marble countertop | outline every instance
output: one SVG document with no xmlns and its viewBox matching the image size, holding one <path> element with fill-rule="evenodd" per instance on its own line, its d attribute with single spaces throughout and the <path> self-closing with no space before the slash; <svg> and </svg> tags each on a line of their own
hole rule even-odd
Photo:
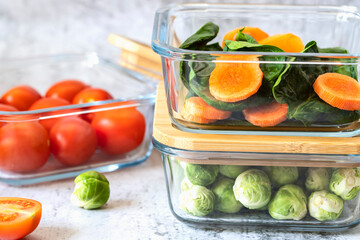
<svg viewBox="0 0 360 240">
<path fill-rule="evenodd" d="M 259 228 L 253 231 L 233 229 L 197 229 L 186 225 L 180 222 L 171 214 L 168 203 L 163 170 L 159 152 L 155 150 L 150 158 L 144 163 L 135 167 L 120 170 L 105 174 L 111 185 L 111 197 L 107 205 L 102 209 L 89 211 L 78 208 L 70 204 L 70 197 L 74 186 L 73 179 L 64 180 L 20 187 L 12 187 L 0 182 L 0 196 L 16 196 L 37 199 L 43 204 L 43 216 L 39 227 L 25 239 L 31 240 L 104 239 L 290 239 L 294 240 L 301 239 L 360 239 L 360 226 L 346 232 L 329 234 L 285 232 L 266 230 Z M 8 59 L 67 53 L 81 53 L 91 51 L 95 51 L 107 56 L 117 56 L 118 50 L 105 42 L 109 33 L 118 33 L 146 43 L 150 43 L 154 14 L 156 9 L 169 3 L 181 1 L 158 0 L 148 1 L 143 0 L 125 1 L 112 0 L 102 1 L 80 0 L 36 0 L 32 1 L 22 0 L 12 1 L 0 0 L 0 53 L 1 59 Z M 331 0 L 275 0 L 270 3 L 287 3 L 342 4 L 359 5 L 360 1 L 352 0 L 345 1 Z M 264 0 L 254 0 L 250 3 L 271 2 Z M 236 2 L 250 2 L 245 0 L 240 0 Z"/>
<path fill-rule="evenodd" d="M 0 195 L 17 196 L 35 199 L 41 202 L 43 206 L 43 216 L 38 228 L 25 239 L 30 240 L 61 240 L 124 239 L 128 240 L 135 239 L 247 239 L 252 240 L 259 239 L 289 239 L 296 240 L 301 239 L 315 240 L 323 239 L 330 240 L 353 239 L 360 239 L 360 226 L 342 233 L 332 233 L 328 234 L 318 233 L 284 232 L 259 229 L 254 230 L 222 229 L 199 229 L 185 225 L 173 216 L 168 205 L 164 174 L 160 153 L 155 149 L 150 158 L 140 165 L 105 174 L 110 183 L 111 195 L 107 204 L 99 210 L 86 210 L 73 206 L 70 202 L 70 197 L 74 187 L 73 179 L 64 180 L 20 187 L 12 187 L 0 183 Z"/>
</svg>

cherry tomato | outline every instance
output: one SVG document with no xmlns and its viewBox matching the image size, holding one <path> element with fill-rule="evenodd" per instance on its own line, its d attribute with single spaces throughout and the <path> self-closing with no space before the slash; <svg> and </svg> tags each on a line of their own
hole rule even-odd
<svg viewBox="0 0 360 240">
<path fill-rule="evenodd" d="M 70 80 L 64 80 L 56 83 L 49 88 L 45 95 L 47 97 L 61 98 L 66 100 L 70 102 L 71 103 L 75 95 L 77 94 L 84 89 L 88 87 L 86 84 L 78 80 L 72 80 L 68 79 Z"/>
<path fill-rule="evenodd" d="M 97 139 L 95 131 L 88 122 L 79 118 L 67 118 L 56 123 L 51 130 L 50 135 L 50 141 L 51 151 L 55 158 L 63 164 L 72 166 L 79 165 L 85 162 L 92 156 L 95 151 L 97 147 Z"/>
<path fill-rule="evenodd" d="M 18 111 L 15 107 L 5 104 L 1 104 L 0 102 L 0 111 Z M 0 119 L 0 127 L 4 125 L 5 123 L 6 125 L 6 121 L 3 122 L 1 119 L 1 116 Z"/>
<path fill-rule="evenodd" d="M 11 122 L 0 128 L 0 168 L 8 171 L 19 172 L 29 172 L 34 171 L 42 167 L 47 162 L 50 153 L 48 133 L 44 127 L 40 123 L 33 121 L 27 122 Z"/>
<path fill-rule="evenodd" d="M 33 103 L 29 109 L 30 110 L 34 110 L 50 108 L 54 107 L 65 106 L 71 104 L 67 100 L 59 98 L 43 98 L 41 99 L 40 99 L 34 103 Z M 62 118 L 58 118 L 54 117 L 49 119 L 39 121 L 49 132 L 50 130 L 54 124 Z M 64 110 L 67 112 L 74 112 L 71 110 Z M 54 115 L 55 113 L 50 113 L 50 115 Z M 61 111 L 62 114 L 65 111 Z M 59 113 L 58 110 L 56 113 Z"/>
<path fill-rule="evenodd" d="M 97 101 L 113 99 L 113 97 L 106 91 L 102 89 L 98 88 L 87 88 L 78 93 L 74 98 L 72 102 L 74 104 L 80 104 L 93 102 Z"/>
<path fill-rule="evenodd" d="M 0 197 L 0 239 L 5 240 L 10 240 L 23 238 L 32 232 L 36 229 L 41 219 L 42 211 L 42 205 L 37 201 L 30 199 L 11 197 Z"/>
<path fill-rule="evenodd" d="M 21 85 L 23 86 L 18 86 L 11 89 L 6 92 L 0 99 L 1 103 L 7 104 L 13 106 L 19 110 L 22 111 L 28 110 L 31 105 L 36 101 L 41 98 L 41 96 L 36 90 L 29 86 Z"/>
<path fill-rule="evenodd" d="M 104 100 L 109 100 L 114 98 L 106 91 L 102 89 L 98 88 L 87 88 L 82 91 L 75 96 L 73 100 L 73 104 L 80 104 L 87 103 Z M 81 117 L 85 120 L 89 122 L 91 122 L 95 114 L 91 113 L 87 113 L 89 114 L 83 114 Z M 92 109 L 97 107 L 89 107 L 89 109 Z"/>
<path fill-rule="evenodd" d="M 138 147 L 142 142 L 144 137 L 145 131 L 145 118 L 137 109 L 133 108 L 127 108 L 123 109 L 119 109 L 101 112 L 96 113 L 92 123 L 97 135 L 99 145 L 101 150 L 106 153 L 110 155 L 116 155 L 125 153 L 130 151 Z"/>
</svg>

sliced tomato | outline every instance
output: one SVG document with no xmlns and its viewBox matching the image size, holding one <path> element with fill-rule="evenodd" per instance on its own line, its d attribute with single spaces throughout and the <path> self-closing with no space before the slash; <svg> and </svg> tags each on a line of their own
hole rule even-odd
<svg viewBox="0 0 360 240">
<path fill-rule="evenodd" d="M 42 206 L 40 202 L 30 199 L 11 197 L 0 197 L 0 239 L 5 240 L 19 239 L 26 236 L 35 230 L 39 223 L 41 218 L 42 212 Z"/>
</svg>

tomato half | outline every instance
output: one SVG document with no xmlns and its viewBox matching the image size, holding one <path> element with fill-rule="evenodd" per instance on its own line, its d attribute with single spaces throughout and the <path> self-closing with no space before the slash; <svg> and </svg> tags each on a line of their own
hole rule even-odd
<svg viewBox="0 0 360 240">
<path fill-rule="evenodd" d="M 79 118 L 68 118 L 60 121 L 55 124 L 51 130 L 50 135 L 50 141 L 51 151 L 55 158 L 65 165 L 76 166 L 85 163 L 92 156 L 95 151 L 97 147 L 97 139 L 95 131 L 88 122 Z"/>
<path fill-rule="evenodd" d="M 37 170 L 47 162 L 50 152 L 48 135 L 47 131 L 40 123 L 33 121 L 27 122 L 12 122 L 5 125 L 0 129 L 0 168 L 4 170 L 16 172 L 29 172 Z"/>
<path fill-rule="evenodd" d="M 50 108 L 54 107 L 65 106 L 70 104 L 70 102 L 64 99 L 58 98 L 48 98 L 48 97 L 40 99 L 30 106 L 29 110 L 34 110 Z M 62 118 L 54 118 L 56 117 L 48 119 L 39 121 L 49 132 L 50 130 L 54 124 Z M 71 112 L 71 110 L 67 110 L 65 111 Z M 50 114 L 53 115 L 53 113 Z"/>
<path fill-rule="evenodd" d="M 98 139 L 98 143 L 102 151 L 110 155 L 116 155 L 125 153 L 130 151 L 138 147 L 142 143 L 144 136 L 146 127 L 145 120 L 144 116 L 137 109 L 133 108 L 126 108 L 122 109 L 119 109 L 101 112 L 96 113 L 94 118 L 92 124 L 96 132 Z"/>
<path fill-rule="evenodd" d="M 23 238 L 35 230 L 39 224 L 41 219 L 42 211 L 42 206 L 40 202 L 30 199 L 10 197 L 0 197 L 0 240 L 10 240 Z"/>
<path fill-rule="evenodd" d="M 88 87 L 88 85 L 87 85 L 81 81 L 69 79 L 70 80 L 64 80 L 56 83 L 50 87 L 47 91 L 45 95 L 47 97 L 61 98 L 66 100 L 70 102 L 72 102 L 73 99 L 75 95 L 84 89 Z"/>
<path fill-rule="evenodd" d="M 5 104 L 1 104 L 0 102 L 0 111 L 18 111 L 15 107 Z M 4 125 L 5 123 L 6 125 L 6 122 L 0 121 L 0 127 Z"/>
<path fill-rule="evenodd" d="M 22 111 L 28 110 L 31 105 L 36 101 L 41 98 L 41 95 L 33 88 L 29 86 L 21 85 L 23 86 L 18 86 L 11 89 L 6 92 L 0 99 L 1 103 L 7 104 L 13 106 L 19 110 Z"/>
</svg>

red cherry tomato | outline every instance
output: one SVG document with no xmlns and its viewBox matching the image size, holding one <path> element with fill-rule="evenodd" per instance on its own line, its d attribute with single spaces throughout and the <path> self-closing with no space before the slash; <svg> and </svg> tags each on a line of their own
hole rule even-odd
<svg viewBox="0 0 360 240">
<path fill-rule="evenodd" d="M 87 88 L 78 93 L 74 98 L 72 102 L 74 104 L 80 104 L 93 102 L 97 101 L 113 99 L 113 97 L 106 91 L 102 89 L 98 88 Z"/>
<path fill-rule="evenodd" d="M 65 106 L 70 104 L 67 100 L 59 98 L 42 98 L 35 102 L 29 109 L 30 110 L 34 110 L 50 108 L 54 107 Z M 44 120 L 40 120 L 39 122 L 49 131 L 55 123 L 61 119 L 65 118 L 63 117 L 53 117 L 55 118 L 51 118 Z M 58 111 L 50 113 L 49 114 L 49 115 L 53 115 L 67 113 L 73 112 L 76 110 L 60 110 L 62 111 Z"/>
<path fill-rule="evenodd" d="M 61 98 L 66 100 L 70 102 L 71 103 L 75 95 L 77 94 L 84 89 L 88 87 L 86 84 L 78 80 L 65 80 L 58 82 L 51 86 L 48 90 L 45 95 L 47 97 Z"/>
<path fill-rule="evenodd" d="M 87 88 L 82 91 L 75 96 L 73 100 L 73 104 L 80 104 L 87 103 L 104 100 L 108 100 L 113 99 L 112 95 L 111 95 L 106 91 L 102 89 L 98 88 Z M 83 119 L 89 122 L 91 122 L 94 116 L 93 112 L 88 114 L 81 115 Z M 89 109 L 92 109 L 97 107 L 89 107 Z"/>
<path fill-rule="evenodd" d="M 95 131 L 89 123 L 79 118 L 67 118 L 56 123 L 51 130 L 50 135 L 50 141 L 51 151 L 55 158 L 63 164 L 73 166 L 82 164 L 88 160 L 92 156 L 95 151 L 97 147 L 97 139 Z"/>
<path fill-rule="evenodd" d="M 31 105 L 36 101 L 41 98 L 41 96 L 36 90 L 29 86 L 18 86 L 11 89 L 6 92 L 1 98 L 1 103 L 7 104 L 12 106 L 16 108 L 21 111 L 23 111 L 28 110 Z"/>
<path fill-rule="evenodd" d="M 1 104 L 0 102 L 0 111 L 18 111 L 15 107 L 5 104 Z M 6 125 L 6 121 L 2 121 L 0 116 L 0 127 L 4 125 L 5 123 Z"/>
<path fill-rule="evenodd" d="M 140 112 L 134 108 L 126 108 L 124 109 L 119 109 L 101 112 L 96 113 L 94 118 L 92 124 L 96 132 L 98 139 L 98 143 L 102 151 L 110 155 L 116 155 L 125 153 L 130 151 L 138 147 L 142 142 L 144 137 L 146 125 L 144 116 Z"/>
<path fill-rule="evenodd" d="M 42 167 L 47 161 L 50 153 L 48 133 L 44 127 L 40 123 L 33 121 L 29 122 L 15 122 L 9 123 L 0 128 L 0 168 L 8 171 L 19 172 L 29 172 L 34 171 Z"/>
<path fill-rule="evenodd" d="M 0 197 L 0 239 L 5 240 L 21 239 L 29 234 L 35 230 L 39 223 L 41 219 L 42 212 L 42 208 L 41 204 L 37 201 L 30 199 L 21 198 L 13 197 Z"/>
</svg>

